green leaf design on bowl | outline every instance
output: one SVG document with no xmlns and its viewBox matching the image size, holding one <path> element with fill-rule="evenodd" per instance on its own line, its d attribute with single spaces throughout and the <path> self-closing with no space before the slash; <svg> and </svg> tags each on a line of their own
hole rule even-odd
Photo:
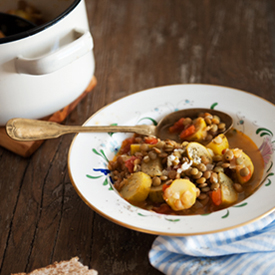
<svg viewBox="0 0 275 275">
<path fill-rule="evenodd" d="M 119 124 L 115 123 L 112 123 L 111 126 L 117 126 Z M 110 132 L 108 133 L 112 138 L 112 136 L 114 133 L 115 132 Z"/>
<path fill-rule="evenodd" d="M 226 210 L 226 214 L 225 215 L 221 217 L 223 219 L 228 217 L 230 212 L 227 208 Z"/>
<path fill-rule="evenodd" d="M 142 121 L 145 120 L 149 120 L 156 126 L 158 123 L 156 120 L 150 117 L 143 117 L 145 118 L 141 118 L 138 122 L 137 124 Z"/>
<path fill-rule="evenodd" d="M 110 174 L 110 170 L 105 168 L 93 168 L 93 171 L 96 172 L 100 172 L 101 174 L 97 176 L 92 175 L 88 174 L 86 174 L 86 176 L 87 178 L 95 180 L 105 176 L 105 178 L 102 184 L 104 185 L 102 186 L 108 186 L 109 184 L 109 190 L 114 190 L 111 181 Z M 94 148 L 93 147 L 92 152 L 95 154 L 101 157 L 104 161 L 108 163 L 109 161 L 104 152 L 102 149 L 98 151 Z"/>
<path fill-rule="evenodd" d="M 236 205 L 232 206 L 237 208 L 246 206 L 248 203 L 246 202 Z"/>
<path fill-rule="evenodd" d="M 265 185 L 265 186 L 269 186 L 271 184 L 271 180 L 269 178 L 268 181 Z"/>
<path fill-rule="evenodd" d="M 149 216 L 147 215 L 145 215 L 138 212 L 137 214 L 140 216 L 145 217 Z"/>
<path fill-rule="evenodd" d="M 102 177 L 103 175 L 98 176 L 94 176 L 87 174 L 86 177 L 92 179 L 97 179 Z"/>
<path fill-rule="evenodd" d="M 256 130 L 256 134 L 260 134 L 261 137 L 266 135 L 273 136 L 273 135 L 272 131 L 266 128 L 259 128 Z"/>
<path fill-rule="evenodd" d="M 274 176 L 274 173 L 269 173 L 264 180 L 265 182 L 267 179 L 268 182 L 264 185 L 267 186 L 271 185 L 272 181 L 271 183 L 271 180 L 267 177 Z"/>
<path fill-rule="evenodd" d="M 181 220 L 179 218 L 175 219 L 170 219 L 166 218 L 164 219 L 170 222 L 179 222 Z"/>
<path fill-rule="evenodd" d="M 271 160 L 271 164 L 267 171 L 267 173 L 270 171 L 273 166 L 273 162 Z"/>
<path fill-rule="evenodd" d="M 213 103 L 210 107 L 210 109 L 214 110 L 213 109 L 218 105 L 217 101 L 216 103 Z"/>
<path fill-rule="evenodd" d="M 106 177 L 103 183 L 103 187 L 104 186 L 108 185 L 108 181 Z"/>
<path fill-rule="evenodd" d="M 108 164 L 109 161 L 105 154 L 103 150 L 101 149 L 99 153 L 94 147 L 92 150 L 95 154 L 100 156 L 100 157 L 104 158 L 104 159 Z"/>
</svg>

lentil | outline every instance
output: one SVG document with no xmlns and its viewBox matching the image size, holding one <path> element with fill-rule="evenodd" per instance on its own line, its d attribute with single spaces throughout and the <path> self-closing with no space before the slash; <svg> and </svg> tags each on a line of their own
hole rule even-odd
<svg viewBox="0 0 275 275">
<path fill-rule="evenodd" d="M 148 151 L 149 147 L 147 144 L 141 144 L 140 146 L 140 150 L 143 151 Z"/>
<path fill-rule="evenodd" d="M 197 178 L 196 183 L 200 184 L 204 184 L 206 182 L 206 178 L 202 177 L 198 179 Z M 206 183 L 206 185 L 207 185 L 207 184 Z"/>
<path fill-rule="evenodd" d="M 199 165 L 198 163 L 197 169 L 201 171 L 201 172 L 205 172 L 206 170 L 207 169 L 205 164 L 201 163 Z"/>
<path fill-rule="evenodd" d="M 217 173 L 221 172 L 225 172 L 224 171 L 223 167 L 219 166 L 217 166 L 212 170 Z"/>
<path fill-rule="evenodd" d="M 226 168 L 228 168 L 230 165 L 230 163 L 223 163 L 222 162 L 221 167 Z"/>
<path fill-rule="evenodd" d="M 201 188 L 201 191 L 205 193 L 209 192 L 210 190 L 210 188 L 208 186 L 206 187 Z"/>
<path fill-rule="evenodd" d="M 209 185 L 205 182 L 201 184 L 200 183 L 198 187 L 201 189 Z"/>
<path fill-rule="evenodd" d="M 207 170 L 208 171 L 205 171 L 203 175 L 205 177 L 203 178 L 209 179 L 211 176 L 211 171 Z"/>
<path fill-rule="evenodd" d="M 216 133 L 218 130 L 218 126 L 216 124 L 212 124 L 211 129 L 210 128 L 211 133 Z"/>
<path fill-rule="evenodd" d="M 190 175 L 194 176 L 198 174 L 199 172 L 197 168 L 192 168 L 190 172 Z"/>
<path fill-rule="evenodd" d="M 161 183 L 161 179 L 158 177 L 154 177 L 152 180 L 153 187 L 154 186 L 159 186 Z"/>
<path fill-rule="evenodd" d="M 213 139 L 213 135 L 212 135 L 208 133 L 205 139 L 207 141 L 211 141 Z"/>
<path fill-rule="evenodd" d="M 163 152 L 158 148 L 156 147 L 153 147 L 154 152 L 159 155 L 160 154 Z"/>
<path fill-rule="evenodd" d="M 215 124 L 219 124 L 220 122 L 220 118 L 218 116 L 214 116 L 212 120 L 212 123 Z"/>
<path fill-rule="evenodd" d="M 165 146 L 165 141 L 158 141 L 157 145 L 156 143 L 156 148 L 161 149 Z"/>
<path fill-rule="evenodd" d="M 207 164 L 209 163 L 209 159 L 207 157 L 203 156 L 201 156 L 201 162 L 206 165 Z"/>
<path fill-rule="evenodd" d="M 176 177 L 177 172 L 174 170 L 172 170 L 168 172 L 168 177 L 171 179 L 175 179 Z"/>
<path fill-rule="evenodd" d="M 233 159 L 234 157 L 234 152 L 233 154 L 232 150 L 227 150 L 224 154 L 224 156 L 225 160 L 229 161 Z"/>
<path fill-rule="evenodd" d="M 205 119 L 206 124 L 211 125 L 212 123 L 211 118 L 208 117 L 206 118 Z"/>
<path fill-rule="evenodd" d="M 198 197 L 199 200 L 203 200 L 207 199 L 207 194 L 205 193 L 200 193 L 200 195 Z"/>
<path fill-rule="evenodd" d="M 153 151 L 149 151 L 148 155 L 150 159 L 155 160 L 157 158 L 157 154 Z"/>
<path fill-rule="evenodd" d="M 202 177 L 203 173 L 201 171 L 197 171 L 199 172 L 195 175 L 193 175 L 194 180 L 195 179 L 198 179 Z"/>
<path fill-rule="evenodd" d="M 243 177 L 245 177 L 249 175 L 250 173 L 249 169 L 246 167 L 242 168 L 240 171 L 240 175 Z"/>
<path fill-rule="evenodd" d="M 211 190 L 218 190 L 216 189 L 220 188 L 220 184 L 218 183 L 212 183 L 210 187 Z"/>
<path fill-rule="evenodd" d="M 192 124 L 192 119 L 188 117 L 189 118 L 185 118 L 183 122 L 184 123 L 182 124 L 186 126 Z"/>
<path fill-rule="evenodd" d="M 169 178 L 165 175 L 161 175 L 160 177 L 161 181 L 164 181 L 168 179 Z"/>
<path fill-rule="evenodd" d="M 217 173 L 213 172 L 212 172 L 210 177 L 210 181 L 213 185 L 213 183 L 217 183 L 218 181 L 218 177 Z"/>
<path fill-rule="evenodd" d="M 243 189 L 242 185 L 238 183 L 234 183 L 233 186 L 235 190 L 239 193 L 243 191 Z"/>
<path fill-rule="evenodd" d="M 223 159 L 221 155 L 214 155 L 213 158 L 214 161 L 217 162 L 221 161 Z"/>
<path fill-rule="evenodd" d="M 226 128 L 226 124 L 224 123 L 219 123 L 218 128 L 218 129 L 222 131 L 223 130 Z"/>
<path fill-rule="evenodd" d="M 147 163 L 150 161 L 150 157 L 147 155 L 148 156 L 144 156 L 143 160 L 146 164 Z"/>
</svg>

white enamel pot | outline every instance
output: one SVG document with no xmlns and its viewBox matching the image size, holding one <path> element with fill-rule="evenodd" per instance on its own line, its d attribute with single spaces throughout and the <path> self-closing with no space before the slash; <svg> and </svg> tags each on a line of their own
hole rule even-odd
<svg viewBox="0 0 275 275">
<path fill-rule="evenodd" d="M 33 4 L 39 9 L 48 22 L 27 32 L 0 39 L 0 126 L 5 125 L 10 118 L 20 117 L 38 119 L 49 115 L 61 109 L 69 104 L 82 94 L 93 77 L 95 66 L 93 51 L 93 41 L 89 29 L 85 4 L 84 0 L 42 0 L 38 1 L 32 0 Z M 5 11 L 11 8 L 15 8 L 17 4 L 16 1 L 1 0 L 0 11 Z"/>
</svg>

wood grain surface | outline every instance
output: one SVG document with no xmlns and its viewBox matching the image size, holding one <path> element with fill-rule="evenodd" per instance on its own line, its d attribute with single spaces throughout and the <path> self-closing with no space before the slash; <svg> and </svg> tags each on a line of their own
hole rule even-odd
<svg viewBox="0 0 275 275">
<path fill-rule="evenodd" d="M 73 125 L 82 124 L 90 116 L 105 105 L 132 93 L 157 86 L 184 83 L 202 83 L 228 86 L 255 94 L 275 104 L 275 0 L 102 0 L 86 0 L 87 11 L 95 46 L 96 71 L 97 87 L 87 95 L 64 122 Z M 99 275 L 162 274 L 151 266 L 148 260 L 148 252 L 156 236 L 133 231 L 110 222 L 93 211 L 79 198 L 70 182 L 67 169 L 67 154 L 73 135 L 67 135 L 54 140 L 45 141 L 39 149 L 29 158 L 24 158 L 0 147 L 0 274 L 4 275 L 19 272 L 28 272 L 56 261 L 67 260 L 77 255 L 82 263 L 99 271 Z M 256 112 L 264 112 L 255 106 Z"/>
</svg>

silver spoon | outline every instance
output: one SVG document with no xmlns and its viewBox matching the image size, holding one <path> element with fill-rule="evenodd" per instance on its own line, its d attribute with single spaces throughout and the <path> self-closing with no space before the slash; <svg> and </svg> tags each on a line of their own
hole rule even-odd
<svg viewBox="0 0 275 275">
<path fill-rule="evenodd" d="M 182 117 L 188 117 L 192 118 L 197 117 L 199 113 L 206 112 L 219 116 L 221 120 L 226 124 L 226 129 L 224 133 L 228 131 L 233 126 L 233 119 L 227 114 L 216 110 L 201 108 L 195 108 L 191 109 L 186 109 L 177 111 L 169 114 L 160 121 L 157 126 L 151 125 L 122 126 L 69 126 L 47 121 L 18 118 L 12 119 L 7 122 L 6 127 L 7 134 L 13 139 L 19 141 L 32 141 L 57 138 L 62 135 L 71 133 L 90 132 L 130 132 L 148 136 L 153 135 L 163 139 L 169 138 L 172 139 L 177 140 L 176 136 L 171 137 L 171 134 L 168 134 L 168 127 L 172 125 Z"/>
</svg>

